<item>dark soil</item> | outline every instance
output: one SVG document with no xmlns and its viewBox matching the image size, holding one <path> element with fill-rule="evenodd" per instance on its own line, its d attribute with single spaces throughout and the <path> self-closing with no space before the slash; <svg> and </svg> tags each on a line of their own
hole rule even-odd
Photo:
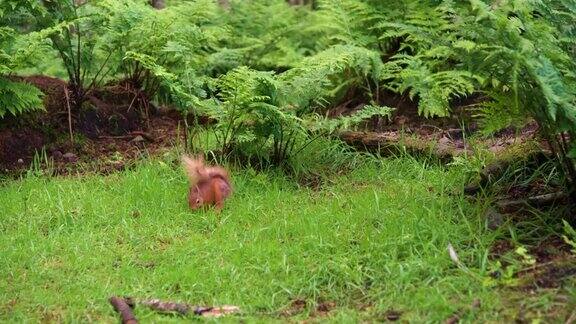
<svg viewBox="0 0 576 324">
<path fill-rule="evenodd" d="M 15 131 L 10 129 L 0 130 L 0 148 L 1 156 L 0 165 L 4 173 L 16 174 L 29 168 L 34 157 L 41 149 L 53 162 L 53 172 L 60 174 L 90 170 L 105 173 L 122 170 L 142 155 L 155 154 L 172 146 L 182 139 L 183 135 L 177 133 L 179 117 L 171 113 L 159 113 L 150 117 L 149 122 L 152 128 L 133 131 L 120 136 L 108 135 L 101 135 L 95 138 L 82 137 L 80 142 L 70 143 L 62 134 L 59 140 L 51 141 L 52 137 L 40 131 L 32 129 L 28 130 L 24 129 Z M 68 160 L 67 155 L 71 154 L 76 157 Z"/>
<path fill-rule="evenodd" d="M 180 115 L 173 111 L 157 109 L 139 92 L 126 85 L 108 85 L 90 92 L 80 111 L 72 111 L 70 118 L 73 139 L 70 140 L 68 105 L 65 94 L 66 83 L 61 80 L 45 76 L 29 76 L 22 79 L 37 86 L 45 94 L 44 99 L 45 111 L 32 112 L 17 118 L 7 117 L 0 122 L 0 173 L 16 174 L 29 168 L 35 156 L 40 156 L 42 161 L 49 157 L 53 162 L 54 173 L 65 173 L 85 170 L 86 164 L 98 165 L 98 171 L 107 172 L 122 169 L 133 160 L 144 153 L 154 153 L 175 143 L 181 138 L 177 132 Z"/>
<path fill-rule="evenodd" d="M 536 275 L 533 285 L 534 289 L 543 288 L 559 288 L 563 284 L 566 279 L 576 276 L 576 263 L 571 265 L 567 265 L 559 266 L 553 265 Z"/>
<path fill-rule="evenodd" d="M 523 291 L 527 291 L 534 292 L 539 289 L 558 288 L 562 287 L 566 280 L 570 278 L 576 278 L 576 256 L 570 251 L 570 247 L 559 236 L 552 236 L 542 241 L 528 249 L 528 254 L 535 258 L 536 263 L 532 266 L 528 266 L 517 273 L 518 278 L 521 279 L 522 284 L 518 288 Z M 501 260 L 505 255 L 513 253 L 515 246 L 511 241 L 505 240 L 499 240 L 490 248 L 490 258 L 494 260 Z M 502 261 L 503 265 L 508 266 L 507 262 Z"/>
<path fill-rule="evenodd" d="M 294 299 L 289 306 L 280 312 L 280 316 L 285 317 L 291 317 L 301 313 L 305 311 L 307 306 L 307 304 L 305 300 L 301 299 Z"/>
<path fill-rule="evenodd" d="M 554 261 L 558 259 L 569 259 L 574 256 L 570 250 L 570 246 L 565 243 L 562 238 L 555 236 L 557 237 L 551 237 L 543 241 L 539 244 L 531 249 L 530 250 L 531 255 L 533 255 L 538 263 L 545 263 Z"/>
<path fill-rule="evenodd" d="M 328 316 L 330 312 L 331 311 L 337 307 L 336 303 L 331 301 L 324 301 L 318 303 L 315 310 L 311 315 L 311 317 L 321 317 Z"/>
</svg>

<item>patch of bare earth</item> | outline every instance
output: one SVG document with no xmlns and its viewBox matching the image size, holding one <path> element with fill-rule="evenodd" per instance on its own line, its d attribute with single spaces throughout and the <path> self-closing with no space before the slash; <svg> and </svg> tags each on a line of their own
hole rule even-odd
<svg viewBox="0 0 576 324">
<path fill-rule="evenodd" d="M 59 79 L 43 76 L 33 76 L 21 78 L 43 90 L 45 111 L 31 112 L 21 116 L 5 118 L 0 124 L 0 174 L 18 174 L 30 168 L 35 157 L 44 167 L 58 174 L 93 171 L 106 173 L 123 169 L 143 155 L 157 154 L 172 146 L 183 138 L 183 133 L 178 134 L 178 125 L 181 119 L 180 115 L 174 111 L 155 108 L 141 93 L 124 84 L 109 85 L 93 90 L 80 111 L 68 111 L 64 91 L 66 83 Z"/>
<path fill-rule="evenodd" d="M 528 254 L 535 258 L 535 263 L 518 270 L 513 276 L 518 280 L 518 285 L 500 287 L 503 297 L 502 318 L 519 323 L 529 323 L 535 320 L 547 322 L 565 322 L 574 315 L 575 303 L 569 296 L 569 292 L 576 283 L 576 255 L 570 251 L 570 247 L 559 237 L 553 236 L 538 243 L 528 249 Z M 508 254 L 514 254 L 515 245 L 510 240 L 499 240 L 492 246 L 489 258 L 495 260 L 502 260 L 503 267 L 510 265 L 502 258 Z"/>
</svg>

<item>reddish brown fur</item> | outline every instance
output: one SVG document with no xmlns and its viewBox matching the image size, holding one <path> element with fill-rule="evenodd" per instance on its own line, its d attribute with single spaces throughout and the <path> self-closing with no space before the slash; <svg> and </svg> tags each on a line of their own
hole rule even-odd
<svg viewBox="0 0 576 324">
<path fill-rule="evenodd" d="M 202 157 L 192 159 L 183 155 L 182 161 L 187 174 L 190 180 L 190 188 L 188 198 L 190 208 L 194 210 L 207 206 L 214 205 L 218 211 L 223 208 L 224 201 L 232 192 L 232 188 L 230 182 L 228 173 L 224 168 L 218 167 L 209 167 L 205 166 Z"/>
</svg>

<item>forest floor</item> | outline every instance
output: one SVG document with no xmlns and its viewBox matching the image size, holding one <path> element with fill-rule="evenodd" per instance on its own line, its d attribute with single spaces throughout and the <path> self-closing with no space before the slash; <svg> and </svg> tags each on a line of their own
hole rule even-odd
<svg viewBox="0 0 576 324">
<path fill-rule="evenodd" d="M 502 157 L 533 149 L 534 125 L 501 133 L 488 140 L 469 139 L 476 127 L 446 120 L 434 121 L 419 119 L 412 113 L 398 115 L 390 121 L 372 120 L 368 131 L 345 133 L 342 138 L 357 148 L 373 150 L 394 144 L 390 158 L 350 155 L 359 160 L 354 168 L 319 173 L 319 180 L 297 181 L 274 169 L 256 170 L 231 165 L 235 192 L 220 215 L 212 211 L 190 212 L 186 205 L 186 180 L 178 165 L 178 153 L 185 139 L 180 115 L 162 109 L 145 120 L 131 108 L 135 95 L 117 96 L 125 90 L 112 87 L 94 94 L 92 100 L 105 115 L 74 116 L 74 141 L 69 141 L 65 116 L 49 107 L 61 107 L 63 102 L 48 103 L 48 112 L 34 121 L 35 128 L 15 123 L 0 130 L 0 166 L 5 179 L 0 185 L 0 245 L 5 246 L 0 264 L 5 274 L 0 281 L 0 321 L 118 321 L 107 299 L 112 295 L 180 301 L 202 305 L 237 304 L 243 312 L 232 319 L 255 321 L 427 321 L 529 322 L 535 320 L 558 322 L 576 320 L 576 256 L 561 237 L 565 233 L 559 220 L 570 213 L 561 203 L 541 210 L 526 205 L 511 211 L 493 210 L 498 200 L 545 193 L 551 185 L 534 182 L 506 186 L 498 192 L 482 191 L 471 197 L 463 193 L 471 166 L 482 167 L 476 152 Z M 150 321 L 182 321 L 189 317 L 165 316 L 137 306 L 137 318 Z M 35 81 L 58 93 L 61 81 L 38 76 Z M 100 127 L 96 132 L 83 126 L 95 124 Z M 453 247 L 458 259 L 449 253 L 448 246 Z M 316 154 L 323 155 L 321 144 Z"/>
<path fill-rule="evenodd" d="M 461 169 L 430 165 L 409 157 L 366 161 L 354 171 L 335 177 L 319 188 L 302 187 L 278 173 L 247 170 L 234 172 L 235 193 L 220 215 L 212 211 L 190 212 L 186 204 L 186 181 L 179 169 L 174 167 L 175 155 L 146 161 L 132 169 L 106 176 L 92 175 L 45 178 L 31 175 L 22 180 L 6 183 L 0 190 L 0 244 L 4 247 L 0 265 L 5 275 L 0 280 L 0 319 L 12 321 L 94 321 L 115 322 L 117 317 L 107 299 L 113 295 L 179 301 L 202 305 L 238 305 L 242 313 L 231 318 L 253 321 L 288 320 L 399 320 L 414 322 L 465 321 L 496 322 L 541 320 L 554 322 L 568 320 L 575 305 L 575 256 L 557 235 L 558 229 L 550 220 L 551 215 L 536 212 L 521 223 L 507 221 L 497 230 L 488 230 L 484 214 L 491 201 L 490 197 L 471 200 L 459 192 L 464 184 Z M 182 321 L 190 318 L 161 315 L 137 306 L 135 316 L 144 321 Z M 449 243 L 457 254 L 459 263 L 452 261 L 447 248 Z"/>
</svg>

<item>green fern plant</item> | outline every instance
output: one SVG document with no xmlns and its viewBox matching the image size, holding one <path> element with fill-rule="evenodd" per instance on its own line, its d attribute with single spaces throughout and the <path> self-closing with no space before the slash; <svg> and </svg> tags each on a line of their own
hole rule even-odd
<svg viewBox="0 0 576 324">
<path fill-rule="evenodd" d="M 318 11 L 315 17 L 315 23 L 309 27 L 310 30 L 318 33 L 323 36 L 319 41 L 320 44 L 327 47 L 333 45 L 350 45 L 374 49 L 378 47 L 378 38 L 376 33 L 372 32 L 372 28 L 381 16 L 379 15 L 374 7 L 362 1 L 346 0 L 325 0 L 318 3 Z"/>
<path fill-rule="evenodd" d="M 568 188 L 575 188 L 576 180 L 576 168 L 574 160 L 569 157 L 569 151 L 576 143 L 572 140 L 576 134 L 576 79 L 573 72 L 576 68 L 570 53 L 565 51 L 563 42 L 559 40 L 560 32 L 546 20 L 535 18 L 534 13 L 548 9 L 543 2 L 526 2 L 514 1 L 490 8 L 480 1 L 473 0 L 469 9 L 475 21 L 469 21 L 463 33 L 468 39 L 466 50 L 468 56 L 476 58 L 466 63 L 486 80 L 484 86 L 494 92 L 508 93 L 512 107 L 511 112 L 520 111 L 536 120 L 557 157 L 568 180 Z"/>
<path fill-rule="evenodd" d="M 230 10 L 222 14 L 230 34 L 223 42 L 228 54 L 233 52 L 235 56 L 235 67 L 244 65 L 261 70 L 272 70 L 280 72 L 292 67 L 299 61 L 314 50 L 315 40 L 307 31 L 305 22 L 310 19 L 311 11 L 291 7 L 283 0 L 252 0 L 250 1 L 231 1 Z"/>
<path fill-rule="evenodd" d="M 201 103 L 203 109 L 210 117 L 218 121 L 213 130 L 220 149 L 225 154 L 252 154 L 269 160 L 276 165 L 282 165 L 291 157 L 297 154 L 319 137 L 330 135 L 337 130 L 347 128 L 375 115 L 389 116 L 390 108 L 369 106 L 354 115 L 329 120 L 305 109 L 300 109 L 298 98 L 304 89 L 295 89 L 295 84 L 286 82 L 284 76 L 266 72 L 257 71 L 244 67 L 240 67 L 219 78 L 216 83 L 217 98 L 206 100 Z M 302 87 L 309 87 L 310 83 L 298 83 Z M 257 147 L 257 152 L 252 149 Z"/>
<path fill-rule="evenodd" d="M 528 122 L 529 117 L 517 104 L 516 106 L 514 97 L 510 95 L 510 91 L 504 91 L 502 92 L 492 92 L 487 94 L 491 100 L 482 102 L 476 107 L 477 111 L 475 117 L 479 118 L 480 121 L 481 131 L 485 136 L 488 136 L 507 127 L 512 126 L 519 128 Z"/>
<path fill-rule="evenodd" d="M 15 81 L 10 75 L 17 69 L 22 67 L 26 64 L 27 58 L 40 44 L 32 38 L 25 49 L 14 45 L 18 35 L 13 29 L 6 27 L 0 27 L 0 119 L 9 113 L 15 116 L 24 112 L 41 109 L 43 108 L 42 101 L 42 92 L 34 86 L 27 83 Z"/>
<path fill-rule="evenodd" d="M 491 4 L 478 0 L 464 2 L 442 1 L 417 2 L 404 0 L 398 19 L 385 14 L 374 16 L 375 25 L 371 30 L 380 33 L 379 40 L 386 44 L 399 43 L 394 53 L 381 53 L 386 60 L 379 76 L 383 86 L 400 93 L 407 92 L 414 98 L 418 98 L 419 112 L 427 117 L 446 116 L 450 113 L 450 102 L 457 97 L 465 97 L 475 92 L 485 91 L 494 100 L 482 106 L 481 115 L 492 119 L 483 121 L 493 129 L 507 125 L 509 121 L 524 119 L 529 116 L 537 120 L 557 155 L 567 175 L 576 182 L 576 170 L 569 156 L 570 150 L 574 150 L 573 138 L 576 127 L 574 56 L 574 28 L 561 26 L 574 16 L 574 8 L 562 1 L 498 1 Z M 375 9 L 377 4 L 369 2 Z M 354 30 L 348 27 L 347 32 Z"/>
<path fill-rule="evenodd" d="M 7 6 L 15 6 L 16 10 L 10 13 L 11 19 L 5 20 L 22 33 L 20 39 L 35 39 L 48 44 L 56 51 L 64 66 L 67 74 L 70 94 L 70 105 L 78 111 L 86 99 L 90 89 L 97 84 L 105 63 L 97 55 L 97 41 L 101 34 L 101 28 L 105 23 L 106 17 L 98 12 L 90 2 L 61 0 L 43 1 L 36 1 L 25 0 L 21 1 L 9 1 Z M 24 41 L 19 44 L 22 51 L 31 52 Z M 21 57 L 28 59 L 32 56 L 21 55 Z M 36 45 L 35 41 L 28 44 Z"/>
<path fill-rule="evenodd" d="M 318 134 L 327 135 L 331 135 L 338 131 L 351 129 L 370 118 L 377 116 L 389 118 L 394 110 L 394 108 L 383 106 L 366 105 L 356 112 L 350 115 L 344 116 L 340 116 L 336 118 L 326 118 L 319 115 L 313 115 L 313 117 L 308 119 L 308 129 Z"/>
<path fill-rule="evenodd" d="M 206 105 L 208 115 L 218 121 L 215 130 L 215 136 L 223 154 L 231 154 L 239 145 L 249 145 L 261 147 L 265 145 L 277 124 L 282 122 L 284 117 L 274 104 L 278 89 L 278 83 L 273 77 L 273 73 L 255 71 L 244 66 L 231 71 L 217 80 L 216 85 L 218 95 Z"/>
<path fill-rule="evenodd" d="M 435 68 L 434 63 L 431 63 L 426 60 L 427 53 L 413 56 L 401 54 L 395 55 L 392 60 L 385 64 L 384 68 L 388 73 L 383 76 L 384 80 L 388 80 L 386 87 L 396 92 L 401 93 L 408 92 L 412 99 L 418 98 L 418 112 L 427 117 L 433 117 L 437 116 L 444 117 L 450 115 L 450 101 L 455 98 L 460 97 L 465 97 L 474 92 L 479 78 L 471 72 L 460 70 L 444 70 Z"/>
<path fill-rule="evenodd" d="M 383 71 L 383 65 L 377 52 L 361 47 L 349 45 L 336 45 L 305 59 L 294 68 L 280 75 L 280 79 L 285 83 L 287 88 L 286 93 L 291 95 L 286 100 L 298 108 L 300 113 L 316 111 L 318 107 L 322 107 L 324 101 L 336 102 L 349 88 L 356 87 L 364 89 L 370 97 L 373 92 L 377 92 L 377 85 Z"/>
<path fill-rule="evenodd" d="M 43 108 L 42 99 L 43 94 L 39 89 L 27 83 L 10 81 L 10 80 L 0 76 L 0 119 L 4 117 L 8 113 L 9 113 L 15 116 L 24 112 L 41 109 Z"/>
<path fill-rule="evenodd" d="M 225 29 L 218 25 L 218 8 L 213 1 L 198 1 L 169 7 L 161 11 L 155 10 L 145 3 L 132 0 L 122 1 L 101 1 L 98 6 L 111 18 L 104 36 L 105 49 L 113 55 L 118 67 L 116 71 L 122 80 L 126 81 L 146 95 L 150 100 L 158 96 L 167 102 L 175 98 L 169 85 L 175 85 L 172 81 L 165 82 L 167 75 L 159 72 L 159 68 L 173 75 L 167 79 L 181 79 L 186 82 L 178 82 L 190 93 L 197 93 L 202 85 L 204 76 L 210 72 L 209 55 L 217 51 L 218 42 L 227 36 Z"/>
</svg>

